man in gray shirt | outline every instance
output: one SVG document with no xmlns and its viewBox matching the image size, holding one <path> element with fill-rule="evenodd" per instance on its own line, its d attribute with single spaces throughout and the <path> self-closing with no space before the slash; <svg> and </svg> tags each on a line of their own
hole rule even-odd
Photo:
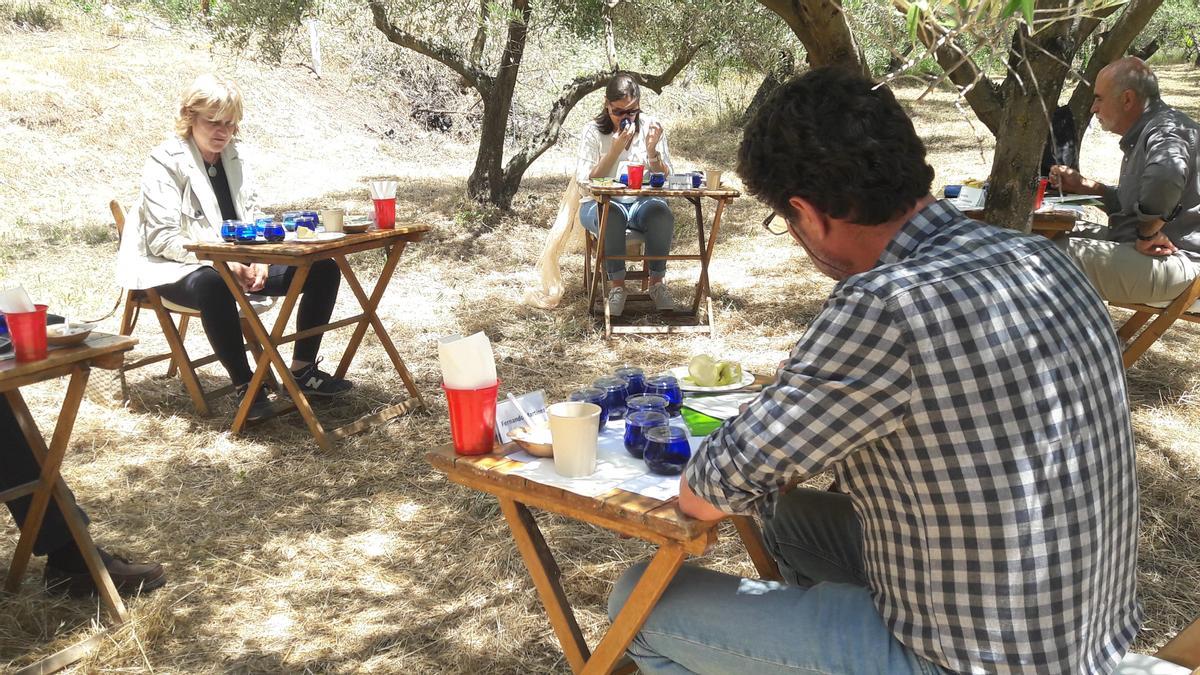
<svg viewBox="0 0 1200 675">
<path fill-rule="evenodd" d="M 1066 192 L 1100 196 L 1109 217 L 1108 228 L 1078 232 L 1061 244 L 1094 284 L 1104 299 L 1114 302 L 1162 303 L 1175 299 L 1200 273 L 1200 125 L 1183 113 L 1168 106 L 1160 98 L 1157 78 L 1143 61 L 1128 56 L 1104 67 L 1096 77 L 1092 110 L 1105 130 L 1121 135 L 1122 163 L 1118 186 L 1113 187 L 1084 177 L 1067 166 L 1052 166 L 1050 179 Z"/>
</svg>

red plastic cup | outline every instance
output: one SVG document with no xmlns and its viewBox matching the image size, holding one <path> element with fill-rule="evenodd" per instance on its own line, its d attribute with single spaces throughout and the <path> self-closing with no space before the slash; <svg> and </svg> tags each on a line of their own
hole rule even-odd
<svg viewBox="0 0 1200 675">
<path fill-rule="evenodd" d="M 443 388 L 446 393 L 448 403 L 452 438 L 456 453 L 462 455 L 478 455 L 490 452 L 494 443 L 497 392 L 499 384 L 499 380 L 494 384 L 484 388 L 466 390 L 449 388 L 443 383 Z"/>
<path fill-rule="evenodd" d="M 395 223 L 395 213 L 396 201 L 395 197 L 386 199 L 374 199 L 374 205 L 376 222 L 378 229 L 394 229 Z"/>
<path fill-rule="evenodd" d="M 1034 203 L 1034 210 L 1041 208 L 1043 203 L 1045 194 L 1048 184 L 1048 178 L 1040 178 L 1038 181 L 1038 185 Z"/>
<path fill-rule="evenodd" d="M 642 188 L 644 169 L 644 165 L 638 164 L 631 164 L 627 166 L 628 186 L 631 189 L 638 189 Z"/>
<path fill-rule="evenodd" d="M 47 358 L 47 305 L 37 304 L 34 312 L 5 313 L 6 321 L 14 349 L 14 357 L 17 362 L 29 362 Z"/>
</svg>

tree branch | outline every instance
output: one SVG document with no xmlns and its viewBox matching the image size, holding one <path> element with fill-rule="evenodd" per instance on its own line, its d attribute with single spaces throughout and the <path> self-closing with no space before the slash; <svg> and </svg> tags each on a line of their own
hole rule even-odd
<svg viewBox="0 0 1200 675">
<path fill-rule="evenodd" d="M 562 125 L 571 110 L 587 95 L 605 86 L 616 71 L 605 71 L 578 77 L 564 87 L 559 97 L 554 103 L 543 130 L 524 145 L 506 164 L 505 175 L 507 180 L 519 180 L 528 166 L 558 141 Z M 630 76 L 641 85 L 661 94 L 663 88 L 671 84 L 678 75 L 706 44 L 688 45 L 681 50 L 663 72 L 657 75 L 638 72 L 628 72 Z"/>
<path fill-rule="evenodd" d="M 979 119 L 994 135 L 998 133 L 1004 102 L 997 87 L 947 28 L 926 18 L 919 24 L 918 37 L 935 58 L 950 80 L 959 90 Z M 893 0 L 892 5 L 904 15 L 909 11 L 908 0 Z"/>
<path fill-rule="evenodd" d="M 1093 98 L 1093 84 L 1096 76 L 1103 67 L 1122 57 L 1134 40 L 1142 31 L 1162 3 L 1162 0 L 1132 0 L 1125 8 L 1122 14 L 1112 26 L 1089 59 L 1083 75 L 1073 91 L 1068 105 L 1071 110 L 1076 130 L 1076 137 L 1081 144 L 1091 118 L 1091 106 Z M 1096 25 L 1109 14 L 1105 14 L 1094 19 Z M 1094 20 L 1090 17 L 1083 21 L 1089 22 Z"/>
<path fill-rule="evenodd" d="M 448 48 L 437 45 L 417 37 L 398 27 L 389 20 L 383 0 L 368 0 L 376 28 L 384 34 L 390 42 L 424 55 L 435 60 L 459 74 L 466 83 L 477 90 L 485 99 L 493 84 L 493 78 L 482 70 L 469 64 L 462 59 L 459 54 Z"/>
<path fill-rule="evenodd" d="M 470 50 L 468 63 L 472 67 L 478 69 L 486 44 L 486 36 L 487 24 L 489 17 L 489 9 L 488 0 L 480 0 L 479 15 L 479 23 Z"/>
</svg>

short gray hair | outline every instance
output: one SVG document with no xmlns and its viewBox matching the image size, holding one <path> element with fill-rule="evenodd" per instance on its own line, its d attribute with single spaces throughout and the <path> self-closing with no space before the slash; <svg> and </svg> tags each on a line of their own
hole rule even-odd
<svg viewBox="0 0 1200 675">
<path fill-rule="evenodd" d="M 1153 72 L 1142 60 L 1135 57 L 1128 57 L 1112 63 L 1113 90 L 1118 93 L 1128 90 L 1133 91 L 1144 103 L 1157 102 L 1160 98 L 1160 91 L 1157 77 Z"/>
</svg>

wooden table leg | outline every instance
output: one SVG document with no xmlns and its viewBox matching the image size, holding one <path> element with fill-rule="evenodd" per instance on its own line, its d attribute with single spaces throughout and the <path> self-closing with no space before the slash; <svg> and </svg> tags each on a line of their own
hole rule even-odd
<svg viewBox="0 0 1200 675">
<path fill-rule="evenodd" d="M 399 258 L 405 249 L 407 242 L 400 241 L 393 245 L 385 259 L 385 263 L 375 284 L 369 300 L 371 313 L 374 314 L 385 290 L 388 286 L 398 263 Z M 365 313 L 366 308 L 361 299 L 359 301 L 364 310 L 364 315 L 355 327 L 339 362 L 335 377 L 344 379 L 370 322 Z M 354 278 L 357 285 L 357 280 L 344 255 L 333 257 L 340 269 L 344 278 Z"/>
<path fill-rule="evenodd" d="M 704 241 L 702 224 L 701 228 L 701 270 L 700 277 L 694 297 L 692 311 L 698 317 L 699 308 L 701 300 L 708 297 L 710 292 L 709 283 L 709 267 L 717 238 L 724 209 L 729 198 L 717 198 L 717 205 L 711 230 L 708 235 L 708 240 L 706 246 Z M 711 315 L 708 319 L 709 324 L 713 323 Z M 701 212 L 697 205 L 698 218 Z"/>
<path fill-rule="evenodd" d="M 667 544 L 661 546 L 635 586 L 621 610 L 583 669 L 584 675 L 599 674 L 607 675 L 622 658 L 628 646 L 641 628 L 686 557 L 683 547 L 677 544 Z"/>
<path fill-rule="evenodd" d="M 532 515 L 526 506 L 509 498 L 498 497 L 501 508 L 513 534 L 515 541 L 533 581 L 569 664 L 574 673 L 582 673 L 591 655 L 559 580 L 560 572 L 548 547 Z"/>
<path fill-rule="evenodd" d="M 127 612 L 73 499 L 59 475 L 61 466 L 90 372 L 87 366 L 76 366 L 72 371 L 63 405 L 59 414 L 51 444 L 48 449 L 19 391 L 14 390 L 4 393 L 35 458 L 41 466 L 39 485 L 33 494 L 5 585 L 9 592 L 15 591 L 26 568 L 41 527 L 51 497 L 53 497 L 75 542 L 83 557 L 103 603 L 115 623 L 121 623 L 127 619 Z"/>
<path fill-rule="evenodd" d="M 354 335 L 342 356 L 342 362 L 337 367 L 337 377 L 343 377 L 347 370 L 369 323 L 391 361 L 392 365 L 408 390 L 408 395 L 417 400 L 423 408 L 426 403 L 404 362 L 379 318 L 378 307 L 384 291 L 391 280 L 391 275 L 403 249 L 403 242 L 396 245 L 390 254 L 370 297 L 363 291 L 358 279 L 345 256 L 334 256 L 337 265 L 342 271 L 342 276 L 362 308 L 362 319 L 354 330 Z"/>
<path fill-rule="evenodd" d="M 606 196 L 598 197 L 599 205 L 599 220 L 598 224 L 596 252 L 592 282 L 588 298 L 588 313 L 595 313 L 595 305 L 598 294 L 602 296 L 603 280 L 606 274 L 604 267 L 605 253 L 605 240 L 607 224 L 611 206 L 610 198 Z M 606 307 L 606 300 L 601 298 Z"/>
<path fill-rule="evenodd" d="M 759 575 L 760 579 L 774 581 L 783 581 L 776 562 L 767 550 L 759 527 L 751 516 L 732 516 L 731 519 Z"/>
<path fill-rule="evenodd" d="M 260 319 L 225 261 L 215 260 L 212 265 L 225 280 L 231 292 L 243 310 L 243 315 L 263 351 L 257 360 L 254 373 L 233 422 L 232 433 L 237 436 L 244 429 L 254 397 L 264 382 L 271 366 L 275 367 L 279 379 L 320 447 L 327 451 L 332 449 L 331 442 L 287 365 L 279 354 L 277 345 L 285 330 L 311 268 L 311 261 L 298 265 L 275 323 L 272 334 L 268 334 Z"/>
</svg>

